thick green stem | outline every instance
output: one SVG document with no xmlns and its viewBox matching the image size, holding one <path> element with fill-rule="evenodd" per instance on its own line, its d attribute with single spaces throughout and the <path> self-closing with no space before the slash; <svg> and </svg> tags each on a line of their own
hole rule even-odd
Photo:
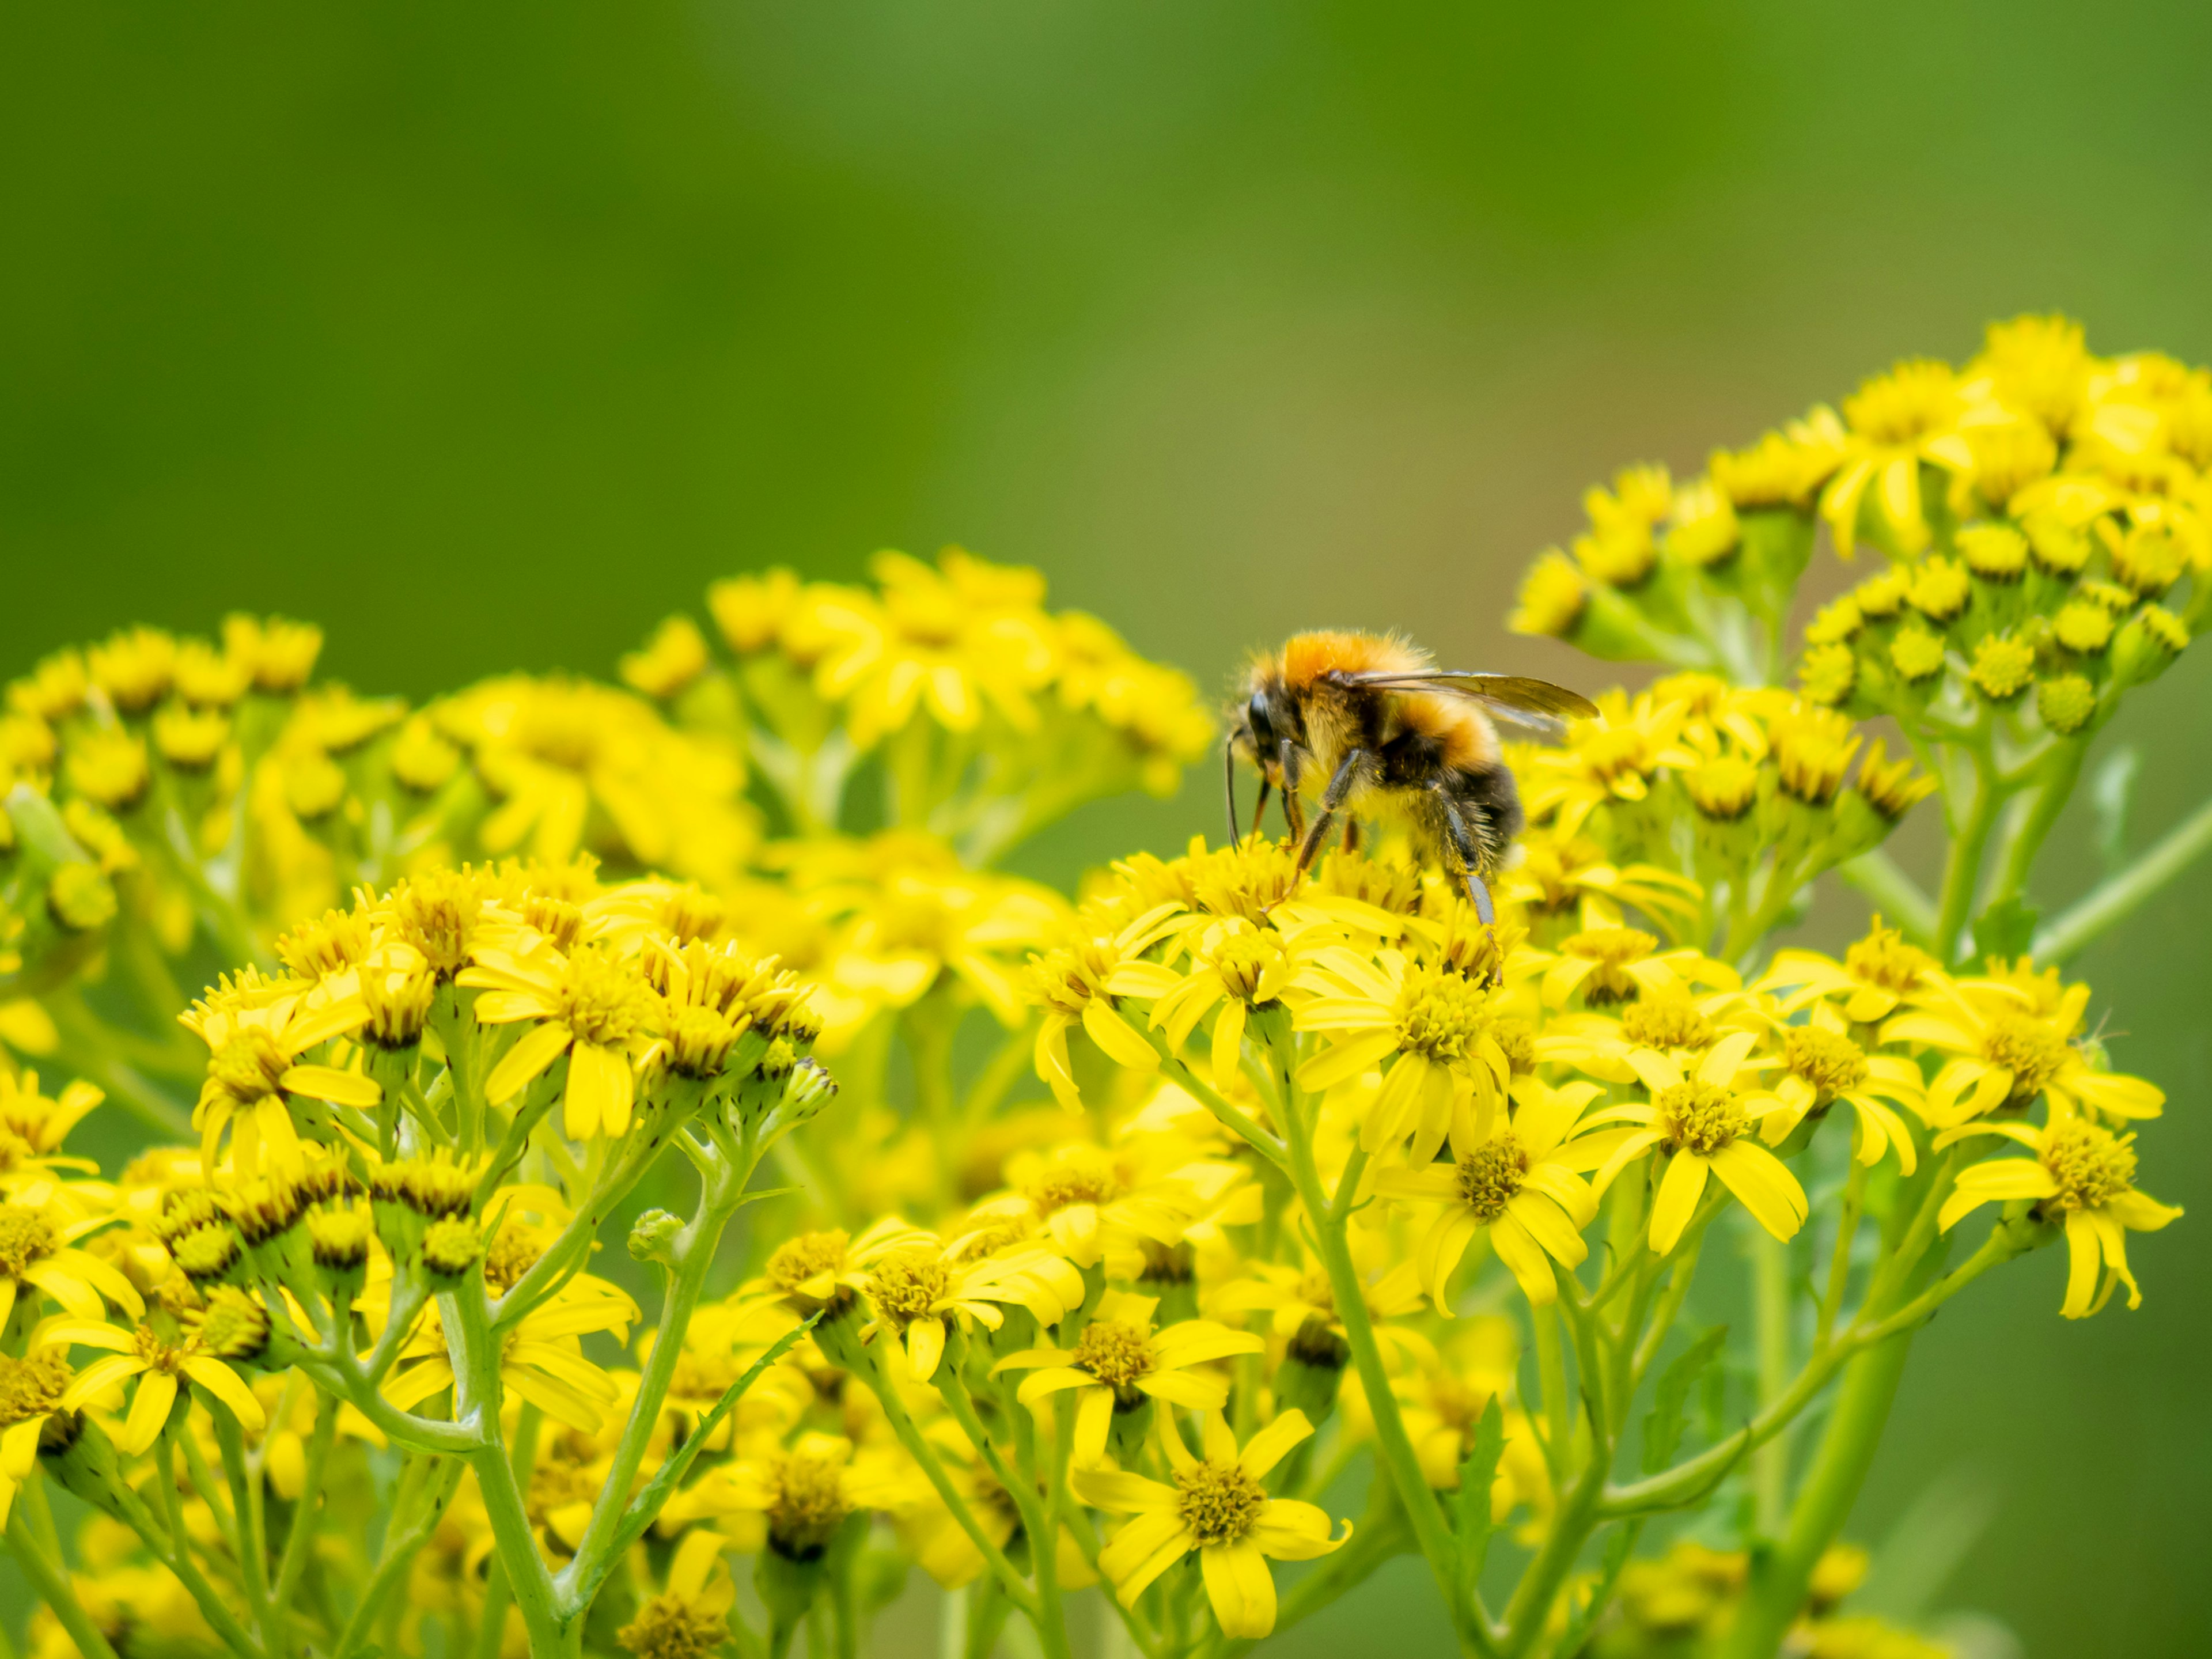
<svg viewBox="0 0 2212 1659">
<path fill-rule="evenodd" d="M 1803 1603 L 1814 1566 L 1846 1520 L 1872 1462 L 1908 1358 L 1911 1339 L 1909 1333 L 1891 1338 L 1856 1356 L 1846 1373 L 1814 1460 L 1791 1511 L 1786 1534 L 1772 1551 L 1755 1559 L 1751 1583 L 1723 1651 L 1724 1659 L 1771 1659 Z"/>
<path fill-rule="evenodd" d="M 1982 746 L 1973 751 L 1975 778 L 1970 805 L 1962 819 L 1952 826 L 1953 836 L 1946 860 L 1935 932 L 1936 954 L 1947 967 L 1957 959 L 1959 946 L 1979 887 L 1982 862 L 2000 804 L 1998 788 L 1988 756 L 1985 736 Z"/>
<path fill-rule="evenodd" d="M 2033 950 L 2037 961 L 2063 963 L 2141 907 L 2212 847 L 2212 802 L 2206 802 L 2124 872 L 2101 884 L 2036 936 Z"/>
<path fill-rule="evenodd" d="M 1368 1315 L 1364 1289 L 1346 1240 L 1344 1219 L 1332 1218 L 1329 1200 L 1315 1160 L 1310 1127 L 1294 1079 L 1296 1060 L 1286 1018 L 1254 1023 L 1271 1050 L 1284 1105 L 1289 1173 L 1310 1220 L 1374 1421 L 1382 1460 L 1431 1568 L 1463 1649 L 1489 1657 L 1498 1652 L 1486 1615 L 1462 1592 L 1457 1543 L 1426 1480 L 1401 1415 Z"/>
<path fill-rule="evenodd" d="M 690 1326 L 727 1223 L 738 1207 L 752 1168 L 735 1169 L 719 1161 L 711 1165 L 694 1219 L 675 1238 L 658 1337 L 641 1377 L 632 1408 L 587 1527 L 573 1558 L 554 1584 L 556 1604 L 562 1619 L 581 1619 L 611 1565 L 634 1485 L 684 1352 L 683 1334 Z"/>
<path fill-rule="evenodd" d="M 47 1556 L 31 1534 L 20 1511 L 9 1516 L 4 1534 L 12 1553 L 35 1593 L 54 1613 L 76 1648 L 88 1659 L 117 1659 L 115 1650 L 86 1614 L 62 1565 Z"/>
<path fill-rule="evenodd" d="M 2071 795 L 2088 746 L 2086 738 L 2064 742 L 2039 761 L 2034 795 L 2018 820 L 2008 827 L 1991 903 L 1998 902 L 2023 892 L 2034 860 Z"/>
<path fill-rule="evenodd" d="M 1750 1243 L 1759 1404 L 1765 1407 L 1781 1397 L 1789 1387 L 1791 1308 L 1788 1246 L 1753 1223 Z M 1787 1504 L 1790 1427 L 1785 1424 L 1753 1457 L 1752 1482 L 1757 1525 L 1762 1535 L 1773 1536 L 1782 1526 Z"/>
<path fill-rule="evenodd" d="M 440 1524 L 466 1467 L 459 1457 L 419 1457 L 403 1476 L 374 1575 L 331 1653 L 331 1659 L 350 1659 L 367 1642 L 392 1593 L 405 1577 L 416 1552 Z M 409 1476 L 425 1469 L 430 1471 L 422 1487 L 415 1513 L 408 1514 Z"/>
</svg>

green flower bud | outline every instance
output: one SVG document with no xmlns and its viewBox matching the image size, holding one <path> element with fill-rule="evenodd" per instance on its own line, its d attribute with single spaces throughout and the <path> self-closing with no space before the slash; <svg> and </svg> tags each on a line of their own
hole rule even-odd
<svg viewBox="0 0 2212 1659">
<path fill-rule="evenodd" d="M 686 1225 L 681 1218 L 662 1209 L 650 1209 L 639 1217 L 629 1235 L 628 1248 L 633 1258 L 641 1262 L 655 1262 L 673 1266 L 675 1242 Z"/>
<path fill-rule="evenodd" d="M 2039 716 L 2047 729 L 2059 735 L 2070 735 L 2081 730 L 2096 709 L 2096 690 L 2085 677 L 2076 674 L 2064 674 L 2039 682 L 2036 690 L 2036 704 Z"/>
</svg>

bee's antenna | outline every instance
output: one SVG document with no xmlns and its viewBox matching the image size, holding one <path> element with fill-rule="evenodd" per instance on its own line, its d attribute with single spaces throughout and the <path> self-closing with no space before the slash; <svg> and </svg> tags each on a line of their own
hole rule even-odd
<svg viewBox="0 0 2212 1659">
<path fill-rule="evenodd" d="M 1230 848 L 1235 848 L 1240 841 L 1238 809 L 1236 787 L 1234 740 L 1233 736 L 1224 741 L 1224 775 Z"/>
</svg>

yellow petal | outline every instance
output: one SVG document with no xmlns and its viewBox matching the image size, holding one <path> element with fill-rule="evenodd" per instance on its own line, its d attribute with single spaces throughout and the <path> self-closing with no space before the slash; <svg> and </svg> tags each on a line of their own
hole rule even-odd
<svg viewBox="0 0 2212 1659">
<path fill-rule="evenodd" d="M 1200 1561 L 1208 1595 L 1224 1636 L 1233 1639 L 1259 1639 L 1273 1632 L 1276 1613 L 1276 1595 L 1271 1572 L 1258 1546 L 1248 1539 L 1234 1545 L 1206 1546 L 1200 1549 Z"/>
<path fill-rule="evenodd" d="M 547 1068 L 569 1044 L 573 1036 L 564 1024 L 548 1023 L 528 1032 L 507 1051 L 485 1082 L 486 1097 L 495 1105 L 505 1105 Z M 585 1138 L 571 1131 L 571 1139 Z"/>
<path fill-rule="evenodd" d="M 258 1433 L 265 1427 L 266 1417 L 258 1399 L 237 1373 L 222 1361 L 206 1356 L 185 1359 L 182 1369 L 187 1376 L 220 1400 L 248 1431 Z"/>
<path fill-rule="evenodd" d="M 159 1437 L 167 1422 L 179 1389 L 175 1377 L 165 1372 L 149 1371 L 143 1373 L 128 1416 L 117 1443 L 126 1455 L 137 1455 L 146 1451 Z"/>
</svg>

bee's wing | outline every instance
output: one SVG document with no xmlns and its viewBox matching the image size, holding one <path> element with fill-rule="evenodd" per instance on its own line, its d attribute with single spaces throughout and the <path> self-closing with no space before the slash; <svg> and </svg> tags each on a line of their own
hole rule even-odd
<svg viewBox="0 0 2212 1659">
<path fill-rule="evenodd" d="M 1508 717 L 1532 723 L 1561 722 L 1571 719 L 1595 717 L 1597 707 L 1581 694 L 1548 682 L 1526 677 L 1443 670 L 1380 671 L 1348 676 L 1352 684 L 1387 690 L 1447 693 L 1462 696 L 1481 702 Z"/>
</svg>

